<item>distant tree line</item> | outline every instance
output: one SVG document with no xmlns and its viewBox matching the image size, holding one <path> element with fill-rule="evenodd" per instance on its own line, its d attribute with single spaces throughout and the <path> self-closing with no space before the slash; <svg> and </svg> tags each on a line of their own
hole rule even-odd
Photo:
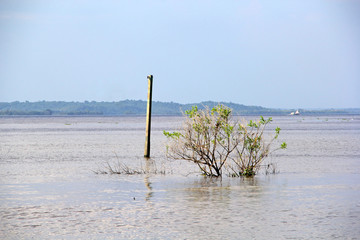
<svg viewBox="0 0 360 240">
<path fill-rule="evenodd" d="M 9 116 L 14 115 L 95 115 L 146 115 L 146 101 L 138 100 L 123 100 L 125 101 L 111 102 L 98 102 L 94 101 L 76 102 L 55 101 L 21 102 L 17 101 L 13 102 L 0 102 L 0 115 L 5 115 Z M 171 102 L 163 102 L 153 101 L 152 115 L 165 115 L 174 116 L 181 115 L 186 111 L 192 108 L 192 106 L 197 105 L 199 109 L 203 109 L 206 107 L 212 108 L 218 104 L 222 104 L 232 109 L 234 115 L 287 115 L 296 109 L 276 109 L 266 108 L 259 106 L 249 106 L 228 102 L 218 102 L 208 101 L 199 103 L 187 104 L 182 104 Z M 311 110 L 299 109 L 302 115 L 318 115 L 341 114 L 360 114 L 360 109 L 349 109 L 341 110 L 337 109 L 323 110 Z"/>
</svg>

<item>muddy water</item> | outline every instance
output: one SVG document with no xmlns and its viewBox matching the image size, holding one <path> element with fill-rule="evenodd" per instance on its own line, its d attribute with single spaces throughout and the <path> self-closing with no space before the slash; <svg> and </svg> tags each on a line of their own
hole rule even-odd
<svg viewBox="0 0 360 240">
<path fill-rule="evenodd" d="M 151 160 L 147 161 L 143 158 L 145 135 L 145 119 L 141 117 L 82 117 L 0 118 L 0 239 L 218 239 L 360 239 L 360 116 L 307 117 L 298 116 L 293 117 L 275 117 L 271 127 L 280 126 L 282 130 L 280 138 L 288 143 L 288 150 L 276 152 L 268 161 L 276 164 L 279 174 L 265 175 L 263 171 L 253 179 L 224 178 L 220 179 L 203 178 L 190 163 L 166 160 L 164 153 L 165 149 L 162 131 L 175 129 L 181 125 L 181 118 L 157 117 L 153 120 Z M 167 173 L 128 176 L 95 174 L 94 171 L 101 170 L 107 162 L 114 164 L 119 161 L 137 169 L 145 169 L 150 166 Z"/>
</svg>

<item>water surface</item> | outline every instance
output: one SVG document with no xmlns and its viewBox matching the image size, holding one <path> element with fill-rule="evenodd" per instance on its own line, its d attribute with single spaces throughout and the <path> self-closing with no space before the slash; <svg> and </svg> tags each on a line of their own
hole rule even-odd
<svg viewBox="0 0 360 240">
<path fill-rule="evenodd" d="M 224 177 L 220 179 L 205 178 L 199 175 L 196 168 L 186 162 L 168 160 L 165 156 L 165 139 L 162 135 L 162 130 L 173 130 L 181 126 L 181 118 L 167 117 L 153 118 L 151 158 L 148 162 L 143 158 L 145 137 L 145 118 L 139 117 L 28 117 L 0 118 L 0 239 L 210 239 L 360 239 L 360 116 L 336 116 L 326 117 L 296 116 L 292 117 L 275 117 L 271 129 L 279 126 L 283 129 L 279 137 L 288 143 L 288 150 L 277 152 L 267 160 L 277 165 L 278 175 L 265 175 L 263 171 L 253 179 Z M 96 170 L 103 168 L 106 161 L 114 165 L 118 160 L 134 168 L 145 169 L 155 163 L 158 170 L 165 170 L 167 174 L 123 175 L 110 175 L 94 174 Z"/>
</svg>

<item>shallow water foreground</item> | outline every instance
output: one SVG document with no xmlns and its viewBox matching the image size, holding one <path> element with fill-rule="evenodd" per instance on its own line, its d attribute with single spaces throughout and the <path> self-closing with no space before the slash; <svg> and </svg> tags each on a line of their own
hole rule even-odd
<svg viewBox="0 0 360 240">
<path fill-rule="evenodd" d="M 145 122 L 143 118 L 106 117 L 0 118 L 0 239 L 211 239 L 360 239 L 360 118 L 356 116 L 338 116 L 334 117 L 275 117 L 273 126 L 282 127 L 281 140 L 288 142 L 289 150 L 277 152 L 269 161 L 277 164 L 278 174 L 266 175 L 262 172 L 254 178 L 229 178 L 217 179 L 205 178 L 195 173 L 196 169 L 188 163 L 168 161 L 164 156 L 164 138 L 160 131 L 174 129 L 181 125 L 181 118 L 160 117 L 153 119 L 152 158 L 158 169 L 166 169 L 167 175 L 106 175 L 96 174 L 92 171 L 102 169 L 105 162 L 114 163 L 120 161 L 135 168 L 146 168 L 147 164 L 143 157 Z"/>
</svg>

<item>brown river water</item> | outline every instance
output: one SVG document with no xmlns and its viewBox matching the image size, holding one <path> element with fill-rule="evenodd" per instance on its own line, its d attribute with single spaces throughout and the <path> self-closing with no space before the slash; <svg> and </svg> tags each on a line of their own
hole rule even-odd
<svg viewBox="0 0 360 240">
<path fill-rule="evenodd" d="M 276 165 L 277 174 L 266 175 L 263 170 L 253 178 L 206 178 L 200 175 L 197 168 L 187 162 L 170 160 L 165 157 L 165 139 L 162 130 L 173 130 L 181 126 L 182 117 L 154 117 L 152 122 L 151 149 L 151 160 L 143 159 L 145 139 L 145 117 L 1 117 L 0 123 L 0 239 L 360 239 L 360 116 L 275 116 L 270 128 L 281 127 L 280 140 L 288 143 L 288 149 L 277 152 L 266 160 Z M 123 163 L 134 169 L 156 169 L 166 174 L 116 175 L 93 173 L 104 168 L 106 163 L 112 164 Z M 257 117 L 245 117 L 252 120 Z"/>
</svg>

